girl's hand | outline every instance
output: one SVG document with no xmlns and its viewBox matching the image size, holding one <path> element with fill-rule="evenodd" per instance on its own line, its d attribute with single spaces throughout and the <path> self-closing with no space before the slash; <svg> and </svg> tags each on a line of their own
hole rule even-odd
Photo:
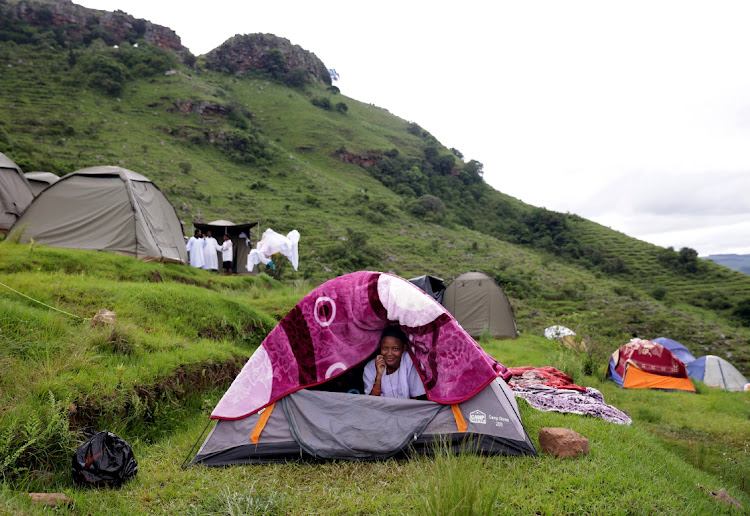
<svg viewBox="0 0 750 516">
<path fill-rule="evenodd" d="M 378 355 L 375 360 L 375 364 L 377 375 L 377 377 L 383 377 L 381 376 L 385 373 L 386 367 L 386 363 L 384 358 L 382 355 Z"/>
</svg>

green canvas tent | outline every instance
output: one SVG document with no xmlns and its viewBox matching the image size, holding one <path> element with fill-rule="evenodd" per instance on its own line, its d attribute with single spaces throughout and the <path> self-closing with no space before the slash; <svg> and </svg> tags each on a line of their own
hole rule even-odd
<svg viewBox="0 0 750 516">
<path fill-rule="evenodd" d="M 12 231 L 20 234 L 20 241 L 29 242 L 32 237 L 35 243 L 52 247 L 105 251 L 127 255 L 146 261 L 187 262 L 187 254 L 181 224 L 173 207 L 153 182 L 136 172 L 116 166 L 99 166 L 84 169 L 68 174 L 42 192 L 14 225 Z"/>
<path fill-rule="evenodd" d="M 487 328 L 493 338 L 517 338 L 517 330 L 514 315 L 510 302 L 502 289 L 493 278 L 480 271 L 470 271 L 456 277 L 446 288 L 443 300 L 443 304 L 469 335 L 476 339 L 482 335 L 483 329 Z"/>
<path fill-rule="evenodd" d="M 0 234 L 5 234 L 13 225 L 24 212 L 34 199 L 34 195 L 28 181 L 20 168 L 9 158 L 0 152 Z"/>
</svg>

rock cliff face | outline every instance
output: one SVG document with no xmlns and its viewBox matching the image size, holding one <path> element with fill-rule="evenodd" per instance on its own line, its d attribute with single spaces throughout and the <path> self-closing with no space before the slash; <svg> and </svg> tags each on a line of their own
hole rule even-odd
<svg viewBox="0 0 750 516">
<path fill-rule="evenodd" d="M 269 63 L 269 51 L 278 50 L 286 58 L 287 68 L 286 73 L 300 69 L 308 72 L 313 80 L 329 85 L 331 84 L 331 77 L 324 63 L 312 53 L 292 44 L 289 40 L 270 34 L 253 34 L 249 35 L 236 35 L 206 55 L 206 66 L 214 70 L 238 74 L 254 70 L 266 70 Z"/>
<path fill-rule="evenodd" d="M 142 38 L 147 42 L 163 49 L 175 51 L 183 58 L 190 54 L 187 48 L 182 46 L 180 37 L 170 29 L 130 15 L 121 11 L 110 12 L 91 9 L 75 4 L 70 0 L 49 0 L 42 2 L 24 0 L 16 4 L 6 4 L 0 14 L 23 20 L 34 26 L 66 26 L 65 36 L 71 41 L 92 39 L 100 36 L 109 44 L 128 42 L 134 43 L 137 39 Z"/>
</svg>

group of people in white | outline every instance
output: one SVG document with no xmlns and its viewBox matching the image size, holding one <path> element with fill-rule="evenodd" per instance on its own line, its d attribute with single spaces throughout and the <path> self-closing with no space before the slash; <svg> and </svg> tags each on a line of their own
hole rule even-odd
<svg viewBox="0 0 750 516">
<path fill-rule="evenodd" d="M 219 267 L 217 251 L 222 253 L 222 270 L 229 276 L 232 272 L 233 246 L 230 236 L 224 233 L 222 245 L 219 245 L 217 241 L 208 229 L 204 235 L 200 229 L 196 229 L 193 237 L 188 240 L 186 244 L 186 248 L 189 253 L 189 262 L 191 266 L 204 269 L 218 272 Z"/>
<path fill-rule="evenodd" d="M 222 252 L 222 267 L 227 275 L 231 275 L 233 260 L 233 245 L 230 235 L 225 233 L 223 237 L 223 242 L 220 246 L 209 230 L 203 233 L 200 229 L 196 229 L 194 235 L 186 243 L 186 248 L 189 253 L 189 264 L 194 267 L 218 272 L 218 263 L 217 252 Z M 252 272 L 257 264 L 272 264 L 271 256 L 278 253 L 288 258 L 296 272 L 298 268 L 299 257 L 298 252 L 298 243 L 301 235 L 297 230 L 293 230 L 285 236 L 277 233 L 269 228 L 263 234 L 255 249 L 251 249 L 247 257 L 246 269 Z M 241 233 L 240 238 L 245 240 L 249 246 L 250 242 L 245 233 Z"/>
</svg>

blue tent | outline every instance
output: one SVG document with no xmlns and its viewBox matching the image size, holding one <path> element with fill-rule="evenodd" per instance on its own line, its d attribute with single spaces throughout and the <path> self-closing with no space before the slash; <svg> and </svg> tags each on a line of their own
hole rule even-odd
<svg viewBox="0 0 750 516">
<path fill-rule="evenodd" d="M 696 359 L 687 348 L 679 342 L 665 337 L 660 337 L 651 340 L 661 345 L 672 352 L 683 364 L 687 364 Z"/>
</svg>

